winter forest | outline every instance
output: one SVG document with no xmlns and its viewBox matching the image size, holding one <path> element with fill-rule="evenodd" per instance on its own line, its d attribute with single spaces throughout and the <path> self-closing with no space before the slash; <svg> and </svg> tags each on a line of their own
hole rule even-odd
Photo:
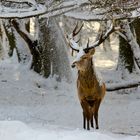
<svg viewBox="0 0 140 140">
<path fill-rule="evenodd" d="M 45 140 L 49 139 L 56 140 L 140 140 L 140 0 L 1 0 L 0 3 L 0 140 Z"/>
</svg>

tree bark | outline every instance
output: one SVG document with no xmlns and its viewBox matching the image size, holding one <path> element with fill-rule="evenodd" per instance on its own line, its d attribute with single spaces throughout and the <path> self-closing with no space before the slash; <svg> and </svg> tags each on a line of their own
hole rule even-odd
<svg viewBox="0 0 140 140">
<path fill-rule="evenodd" d="M 110 37 L 110 35 L 103 43 L 103 48 L 107 53 L 107 51 L 111 51 Z M 108 26 L 108 22 L 107 21 L 103 21 L 101 22 L 100 23 L 100 27 L 99 32 L 105 32 L 107 30 Z"/>
<path fill-rule="evenodd" d="M 46 77 L 57 75 L 56 76 L 59 81 L 62 77 L 64 77 L 68 80 L 69 80 L 71 76 L 71 72 L 70 68 L 69 61 L 66 48 L 65 49 L 66 45 L 64 41 L 64 37 L 63 37 L 60 29 L 55 19 L 49 19 L 49 23 L 46 18 L 39 20 L 39 34 L 37 40 L 30 38 L 30 34 L 21 28 L 20 27 L 20 21 L 12 20 L 12 23 L 14 27 L 18 33 L 25 41 L 27 43 L 32 56 L 32 62 L 31 69 L 32 69 L 38 73 L 39 73 Z"/>
<path fill-rule="evenodd" d="M 134 28 L 137 42 L 139 45 L 140 47 L 140 19 L 138 18 L 136 18 L 132 23 L 132 25 Z"/>
<path fill-rule="evenodd" d="M 128 24 L 128 21 L 121 21 L 121 25 L 123 30 L 125 31 L 121 32 L 124 34 L 125 38 L 125 39 L 121 36 L 119 36 L 119 55 L 117 67 L 117 70 L 121 70 L 122 74 L 122 78 L 125 78 L 125 72 L 128 71 L 130 73 L 134 72 L 136 69 L 135 61 L 137 57 L 138 60 L 139 56 L 137 54 L 140 50 L 138 49 L 138 45 L 133 34 L 133 27 Z M 139 67 L 139 63 L 137 60 L 137 64 Z"/>
<path fill-rule="evenodd" d="M 132 53 L 133 51 L 133 56 L 135 63 L 136 67 L 140 70 L 140 54 L 139 56 L 140 52 L 140 49 L 139 44 L 138 44 L 134 34 L 133 33 L 130 28 L 128 21 L 123 21 L 123 26 L 124 32 L 123 32 L 126 38 L 126 39 L 130 45 L 131 47 Z"/>
<path fill-rule="evenodd" d="M 56 19 L 54 19 L 50 18 L 48 24 L 45 23 L 48 21 L 45 19 L 46 21 L 42 21 L 43 24 L 40 24 L 40 32 L 39 36 L 41 37 L 40 40 L 41 43 L 43 48 L 42 54 L 43 62 L 42 60 L 43 69 L 43 73 L 45 77 L 51 76 L 55 76 L 56 74 L 57 79 L 60 80 L 65 77 L 69 82 L 71 76 L 71 72 L 69 62 L 66 46 L 64 39 L 64 37 L 58 24 Z"/>
<path fill-rule="evenodd" d="M 41 69 L 42 65 L 41 57 L 40 53 L 38 49 L 38 45 L 39 45 L 37 40 L 35 41 L 36 40 L 31 40 L 28 36 L 26 32 L 25 34 L 25 32 L 21 30 L 19 25 L 20 23 L 15 20 L 12 20 L 12 23 L 14 27 L 19 34 L 25 41 L 27 43 L 32 56 L 32 60 L 31 69 L 32 69 L 36 72 L 40 74 L 41 73 Z"/>
<path fill-rule="evenodd" d="M 20 54 L 18 51 L 17 47 L 16 46 L 16 40 L 15 35 L 11 24 L 8 20 L 6 23 L 8 24 L 3 23 L 3 26 L 8 40 L 9 44 L 9 50 L 8 54 L 11 58 L 13 55 L 14 49 L 16 49 L 16 51 L 18 58 L 18 62 L 20 62 L 21 61 Z"/>
<path fill-rule="evenodd" d="M 129 44 L 123 37 L 119 36 L 119 56 L 118 61 L 117 70 L 122 70 L 120 71 L 124 72 L 124 70 L 128 70 L 128 72 L 132 73 L 134 69 L 134 64 L 133 53 L 131 49 L 131 46 Z"/>
</svg>

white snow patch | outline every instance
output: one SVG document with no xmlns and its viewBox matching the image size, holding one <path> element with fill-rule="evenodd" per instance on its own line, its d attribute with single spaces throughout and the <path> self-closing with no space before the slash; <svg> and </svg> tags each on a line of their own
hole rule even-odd
<svg viewBox="0 0 140 140">
<path fill-rule="evenodd" d="M 92 139 L 97 140 L 137 140 L 140 138 L 137 136 L 131 136 L 125 137 L 113 135 L 105 134 L 98 132 L 91 132 L 80 130 L 76 129 L 78 130 L 58 130 L 40 129 L 33 129 L 29 127 L 23 123 L 18 121 L 4 121 L 0 122 L 0 139 L 3 140 L 51 140 L 49 139 L 54 140 L 94 140 Z"/>
<path fill-rule="evenodd" d="M 80 47 L 79 52 L 77 54 L 75 60 L 74 58 L 74 62 L 79 61 L 81 58 L 85 53 L 82 47 Z"/>
</svg>

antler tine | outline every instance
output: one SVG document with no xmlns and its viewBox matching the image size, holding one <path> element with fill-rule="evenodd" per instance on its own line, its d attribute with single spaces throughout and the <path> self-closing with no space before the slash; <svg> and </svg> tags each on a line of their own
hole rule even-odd
<svg viewBox="0 0 140 140">
<path fill-rule="evenodd" d="M 84 25 L 84 23 L 82 23 L 82 24 L 78 31 L 76 32 L 77 27 L 78 29 L 78 22 L 74 30 L 73 31 L 73 36 L 76 36 L 81 30 Z"/>
<path fill-rule="evenodd" d="M 113 24 L 112 24 L 109 30 L 105 32 L 107 33 L 103 34 L 103 32 L 101 33 L 98 39 L 93 45 L 88 47 L 83 50 L 85 51 L 89 51 L 89 50 L 98 46 L 102 43 L 107 39 L 107 36 L 108 38 L 110 34 L 118 30 L 120 30 L 120 28 L 115 28 Z"/>
<path fill-rule="evenodd" d="M 75 33 L 78 27 L 78 22 L 77 22 L 75 27 L 72 33 L 73 33 L 73 36 L 75 36 Z"/>
<path fill-rule="evenodd" d="M 89 49 L 89 37 L 88 39 L 87 46 L 84 50 L 85 53 L 88 53 Z"/>
<path fill-rule="evenodd" d="M 72 47 L 73 46 L 69 43 L 70 48 L 74 51 L 79 52 L 79 50 Z"/>
<path fill-rule="evenodd" d="M 75 42 L 78 43 L 80 42 L 80 38 Z"/>
<path fill-rule="evenodd" d="M 89 39 L 88 37 L 87 48 L 89 48 Z"/>
</svg>

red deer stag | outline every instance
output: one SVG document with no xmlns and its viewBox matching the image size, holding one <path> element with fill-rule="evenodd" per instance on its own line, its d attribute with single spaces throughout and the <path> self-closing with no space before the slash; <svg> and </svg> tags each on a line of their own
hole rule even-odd
<svg viewBox="0 0 140 140">
<path fill-rule="evenodd" d="M 93 118 L 94 116 L 96 127 L 96 129 L 99 129 L 98 120 L 98 112 L 101 102 L 105 95 L 106 87 L 105 88 L 105 83 L 103 82 L 99 79 L 94 67 L 92 55 L 93 56 L 95 52 L 95 47 L 99 46 L 109 35 L 117 29 L 117 28 L 114 27 L 113 24 L 110 26 L 109 30 L 106 31 L 106 33 L 99 35 L 99 37 L 97 41 L 91 46 L 89 46 L 89 39 L 86 48 L 79 47 L 77 42 L 75 41 L 74 37 L 79 33 L 83 26 L 83 24 L 78 30 L 78 23 L 71 34 L 66 36 L 66 38 L 70 47 L 72 48 L 72 50 L 77 52 L 77 56 L 72 65 L 72 68 L 76 67 L 78 70 L 78 74 L 77 85 L 78 95 L 83 111 L 83 128 L 89 130 L 90 130 L 90 124 L 92 128 L 93 126 L 94 128 L 93 122 Z M 87 124 L 87 128 L 86 126 Z"/>
</svg>

